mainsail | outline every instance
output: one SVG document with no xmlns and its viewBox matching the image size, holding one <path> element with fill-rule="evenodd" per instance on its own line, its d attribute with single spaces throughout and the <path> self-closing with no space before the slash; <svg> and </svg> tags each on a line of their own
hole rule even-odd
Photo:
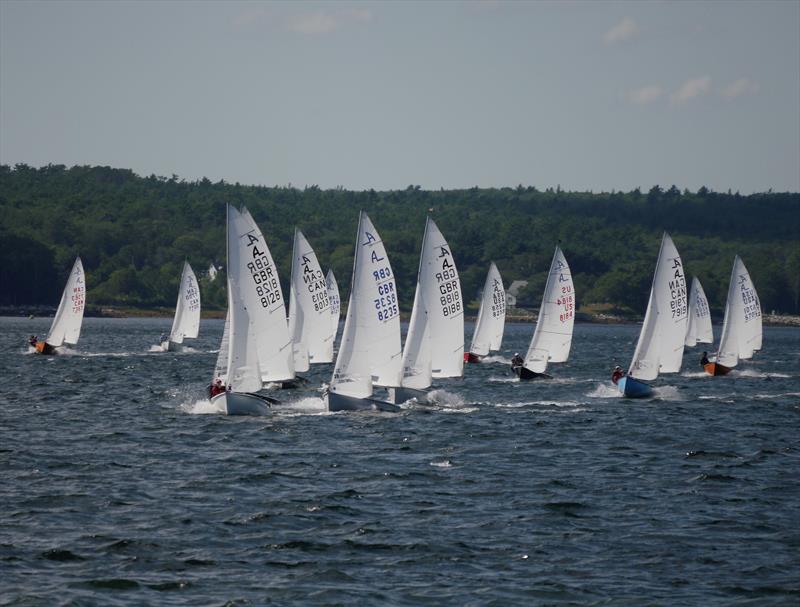
<svg viewBox="0 0 800 607">
<path fill-rule="evenodd" d="M 567 360 L 570 352 L 575 316 L 575 294 L 570 269 L 561 249 L 557 246 L 551 264 L 535 330 L 525 358 L 524 367 L 536 373 L 544 373 L 549 362 L 563 362 Z"/>
<path fill-rule="evenodd" d="M 494 262 L 492 262 L 484 285 L 479 312 L 472 341 L 469 352 L 483 357 L 493 350 L 499 350 L 502 342 L 506 312 L 505 303 L 505 292 L 500 274 Z"/>
<path fill-rule="evenodd" d="M 366 213 L 362 211 L 359 219 L 350 296 L 343 334 L 330 387 L 331 392 L 357 398 L 366 398 L 372 395 L 373 384 L 385 386 L 399 386 L 402 360 L 401 356 L 399 307 L 394 276 L 384 245 Z"/>
<path fill-rule="evenodd" d="M 86 292 L 84 271 L 80 257 L 77 257 L 72 268 L 56 313 L 46 340 L 47 344 L 56 347 L 66 344 L 73 345 L 77 343 L 79 339 L 85 305 Z"/>
<path fill-rule="evenodd" d="M 335 340 L 338 330 L 340 320 L 341 304 L 339 291 L 337 282 L 333 271 L 329 269 L 326 278 L 326 283 L 330 305 L 331 321 L 331 325 L 326 344 L 325 356 L 327 360 L 333 360 L 333 352 Z"/>
<path fill-rule="evenodd" d="M 761 349 L 762 343 L 762 316 L 759 299 L 749 273 L 737 254 L 734 261 L 729 285 L 722 331 L 716 362 L 729 368 L 737 365 L 739 359 L 750 359 L 755 352 Z"/>
<path fill-rule="evenodd" d="M 665 231 L 661 244 L 644 321 L 634 355 L 629 370 L 630 375 L 639 380 L 653 380 L 661 373 L 679 372 L 682 360 L 688 317 L 688 301 L 685 276 L 680 256 L 670 236 Z"/>
<path fill-rule="evenodd" d="M 425 226 L 414 304 L 403 356 L 403 373 L 402 386 L 419 389 L 430 387 L 431 377 L 460 377 L 463 372 L 463 351 L 464 341 L 463 304 L 459 276 L 448 244 L 433 220 L 429 217 Z"/>
<path fill-rule="evenodd" d="M 689 304 L 687 330 L 685 341 L 685 346 L 693 347 L 698 343 L 713 343 L 713 331 L 709 306 L 708 301 L 701 284 L 697 277 L 693 277 L 689 295 Z"/>
<path fill-rule="evenodd" d="M 332 362 L 332 352 L 328 355 L 328 341 L 330 329 L 330 305 L 326 281 L 315 253 L 302 232 L 296 229 L 293 246 L 289 322 L 289 333 L 294 345 L 294 371 L 307 371 L 310 363 Z"/>
<path fill-rule="evenodd" d="M 188 262 L 184 262 L 181 278 L 179 292 L 173 324 L 170 333 L 169 342 L 181 344 L 185 338 L 195 338 L 199 335 L 200 316 L 201 306 L 199 289 L 195 275 Z"/>
</svg>

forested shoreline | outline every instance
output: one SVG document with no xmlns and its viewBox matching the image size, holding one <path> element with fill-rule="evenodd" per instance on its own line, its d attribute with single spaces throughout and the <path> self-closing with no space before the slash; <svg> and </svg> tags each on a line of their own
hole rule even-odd
<svg viewBox="0 0 800 607">
<path fill-rule="evenodd" d="M 289 276 L 293 232 L 296 226 L 306 235 L 324 268 L 333 268 L 346 303 L 359 209 L 366 209 L 385 243 L 396 277 L 403 310 L 410 312 L 425 217 L 430 213 L 451 245 L 467 302 L 477 299 L 491 260 L 496 262 L 507 287 L 516 279 L 529 282 L 518 294 L 518 307 L 537 309 L 555 245 L 560 243 L 573 272 L 579 311 L 603 310 L 621 316 L 643 314 L 662 231 L 669 230 L 682 256 L 687 275 L 700 278 L 717 317 L 724 305 L 734 255 L 740 254 L 748 268 L 766 312 L 800 315 L 800 194 L 767 192 L 748 195 L 702 189 L 694 193 L 671 186 L 654 186 L 647 191 L 590 193 L 520 186 L 494 189 L 425 190 L 413 185 L 403 190 L 386 191 L 254 186 L 159 176 L 140 177 L 130 170 L 106 167 L 49 165 L 41 168 L 0 165 L 0 307 L 56 306 L 75 255 L 81 255 L 86 270 L 89 305 L 146 309 L 174 306 L 182 262 L 187 258 L 200 278 L 203 306 L 211 310 L 226 306 L 224 268 L 213 282 L 205 274 L 210 265 L 225 268 L 224 203 L 247 206 L 263 231 L 281 273 L 285 294 Z"/>
</svg>

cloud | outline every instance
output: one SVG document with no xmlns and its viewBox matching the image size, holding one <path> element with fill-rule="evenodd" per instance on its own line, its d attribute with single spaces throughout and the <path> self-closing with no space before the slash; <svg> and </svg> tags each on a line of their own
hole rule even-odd
<svg viewBox="0 0 800 607">
<path fill-rule="evenodd" d="M 635 37 L 639 32 L 639 28 L 633 19 L 629 17 L 625 17 L 617 24 L 605 33 L 603 37 L 604 42 L 606 45 L 610 45 L 626 41 Z"/>
<path fill-rule="evenodd" d="M 711 79 L 708 75 L 696 78 L 690 79 L 683 83 L 670 97 L 670 101 L 674 104 L 683 104 L 694 98 L 707 94 L 711 88 Z"/>
<path fill-rule="evenodd" d="M 233 23 L 236 28 L 246 28 L 257 24 L 264 21 L 268 20 L 271 15 L 270 11 L 262 7 L 258 7 L 243 11 L 233 16 Z"/>
<path fill-rule="evenodd" d="M 645 105 L 653 102 L 660 98 L 663 92 L 662 88 L 657 85 L 649 85 L 629 91 L 626 95 L 627 100 L 632 103 L 639 105 Z"/>
<path fill-rule="evenodd" d="M 721 91 L 722 96 L 728 99 L 733 99 L 742 95 L 758 93 L 759 88 L 758 84 L 746 78 L 741 78 L 726 86 Z"/>
<path fill-rule="evenodd" d="M 318 11 L 293 15 L 286 20 L 286 27 L 289 31 L 305 35 L 320 35 L 329 33 L 351 23 L 363 23 L 371 21 L 372 13 L 367 9 L 356 9 L 331 13 L 324 11 Z"/>
</svg>

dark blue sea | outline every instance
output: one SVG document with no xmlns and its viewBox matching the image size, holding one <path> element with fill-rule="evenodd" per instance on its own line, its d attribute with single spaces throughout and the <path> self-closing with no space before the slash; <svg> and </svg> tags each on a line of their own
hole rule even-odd
<svg viewBox="0 0 800 607">
<path fill-rule="evenodd" d="M 640 327 L 577 324 L 570 362 L 551 366 L 554 381 L 521 384 L 510 375 L 508 361 L 515 351 L 525 351 L 533 325 L 508 324 L 502 352 L 482 364 L 467 366 L 464 379 L 441 382 L 436 406 L 409 405 L 400 413 L 325 413 L 318 388 L 330 378 L 331 364 L 312 371 L 309 389 L 280 392 L 283 403 L 268 417 L 233 418 L 212 414 L 205 398 L 222 330 L 222 320 L 203 320 L 200 336 L 185 353 L 149 352 L 172 319 L 86 319 L 79 345 L 65 356 L 45 357 L 28 353 L 25 337 L 46 334 L 51 319 L 0 319 L 0 357 L 6 388 L 0 398 L 0 605 L 46 605 L 499 605 L 800 605 L 800 328 L 765 328 L 763 350 L 726 377 L 706 377 L 698 364 L 700 348 L 687 350 L 683 373 L 659 377 L 656 398 L 643 401 L 620 400 L 608 379 L 613 364 L 628 365 Z"/>
</svg>

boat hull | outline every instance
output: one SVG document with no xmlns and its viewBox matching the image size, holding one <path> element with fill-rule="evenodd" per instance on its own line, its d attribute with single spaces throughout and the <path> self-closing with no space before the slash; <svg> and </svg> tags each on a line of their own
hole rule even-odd
<svg viewBox="0 0 800 607">
<path fill-rule="evenodd" d="M 217 395 L 211 398 L 211 403 L 216 406 L 217 410 L 221 413 L 227 415 L 246 415 L 261 416 L 269 414 L 271 405 L 277 402 L 275 399 L 252 393 L 241 393 L 228 391 Z"/>
<path fill-rule="evenodd" d="M 617 385 L 622 395 L 628 398 L 645 398 L 653 395 L 653 390 L 651 386 L 630 376 L 626 376 L 619 379 Z"/>
<path fill-rule="evenodd" d="M 35 348 L 36 352 L 41 354 L 48 355 L 52 355 L 56 354 L 56 350 L 54 346 L 51 345 L 44 341 L 36 342 Z"/>
<path fill-rule="evenodd" d="M 479 355 L 469 352 L 464 352 L 464 363 L 481 363 L 483 357 Z"/>
<path fill-rule="evenodd" d="M 731 370 L 731 368 L 725 366 L 714 362 L 710 362 L 703 366 L 706 373 L 713 376 L 718 376 L 727 375 Z"/>
<path fill-rule="evenodd" d="M 512 369 L 515 374 L 521 380 L 551 379 L 553 379 L 551 375 L 544 373 L 540 373 L 534 372 L 530 370 L 523 366 L 519 366 L 517 367 L 512 367 Z"/>
<path fill-rule="evenodd" d="M 327 401 L 328 411 L 373 411 L 396 412 L 402 410 L 397 405 L 376 399 L 366 398 L 360 398 L 329 392 L 327 395 Z"/>
<path fill-rule="evenodd" d="M 428 395 L 426 391 L 404 387 L 400 387 L 398 388 L 388 388 L 389 400 L 391 403 L 398 404 L 406 402 L 411 400 L 415 400 L 419 403 L 428 403 Z"/>
</svg>

